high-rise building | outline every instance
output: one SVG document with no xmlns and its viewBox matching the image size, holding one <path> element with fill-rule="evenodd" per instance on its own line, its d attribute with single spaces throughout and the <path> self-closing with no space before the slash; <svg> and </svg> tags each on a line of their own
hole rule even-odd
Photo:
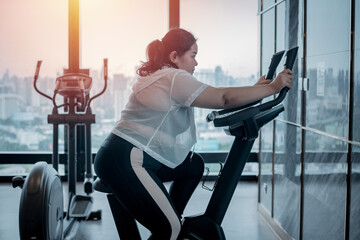
<svg viewBox="0 0 360 240">
<path fill-rule="evenodd" d="M 130 79 L 129 77 L 126 77 L 122 74 L 114 74 L 113 77 L 114 84 L 113 88 L 114 94 L 114 115 L 115 121 L 119 120 L 121 116 L 121 111 L 124 109 L 129 97 L 130 93 L 129 85 Z"/>
<path fill-rule="evenodd" d="M 19 111 L 19 105 L 22 101 L 20 97 L 18 95 L 10 93 L 0 93 L 0 119 L 8 119 L 6 118 L 12 117 L 13 113 L 15 113 Z"/>
</svg>

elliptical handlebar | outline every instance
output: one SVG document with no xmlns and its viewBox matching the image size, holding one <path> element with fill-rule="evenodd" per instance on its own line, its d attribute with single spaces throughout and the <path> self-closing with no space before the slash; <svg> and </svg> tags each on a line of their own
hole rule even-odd
<svg viewBox="0 0 360 240">
<path fill-rule="evenodd" d="M 52 102 L 53 100 L 53 98 L 46 94 L 42 92 L 38 89 L 36 85 L 38 78 L 41 65 L 42 61 L 43 60 L 39 60 L 37 63 L 36 69 L 34 77 L 34 89 L 41 95 L 51 100 Z"/>
<path fill-rule="evenodd" d="M 97 94 L 91 98 L 90 99 L 88 103 L 87 110 L 87 111 L 91 111 L 90 105 L 92 100 L 93 100 L 98 97 L 104 93 L 107 87 L 108 73 L 108 60 L 106 57 L 104 60 L 104 80 L 105 82 L 104 87 L 101 92 Z"/>
<path fill-rule="evenodd" d="M 69 74 L 65 74 L 65 75 L 58 78 L 55 84 L 55 88 L 53 97 L 50 96 L 40 91 L 37 87 L 37 82 L 39 74 L 42 61 L 43 60 L 39 60 L 37 63 L 36 69 L 34 77 L 34 81 L 33 85 L 35 90 L 41 95 L 47 98 L 53 102 L 54 108 L 58 108 L 69 105 L 67 103 L 57 106 L 55 101 L 55 97 L 58 92 L 59 94 L 59 90 L 61 83 L 60 78 L 68 77 L 83 76 L 81 77 L 92 79 L 86 74 L 81 73 Z M 104 77 L 105 83 L 104 87 L 101 92 L 97 94 L 88 100 L 87 104 L 86 104 L 85 99 L 85 87 L 84 82 L 80 81 L 79 82 L 79 90 L 83 96 L 82 103 L 83 105 L 84 103 L 88 106 L 86 111 L 91 111 L 90 108 L 90 102 L 104 93 L 107 87 L 108 71 L 108 59 L 104 59 Z M 90 82 L 90 86 L 91 88 L 91 80 Z"/>
<path fill-rule="evenodd" d="M 257 106 L 253 107 L 249 107 L 259 102 L 259 101 L 235 108 L 227 109 L 220 111 L 214 111 L 208 114 L 206 118 L 207 122 L 213 121 L 215 126 L 217 127 L 230 125 L 230 122 L 233 122 L 236 118 L 236 121 L 240 121 L 255 115 L 259 113 L 269 109 L 277 105 L 282 102 L 286 95 L 289 89 L 287 88 L 283 88 L 277 98 L 271 101 L 261 104 Z M 271 79 L 283 55 L 284 51 L 282 51 L 274 54 L 271 61 L 266 79 Z M 295 47 L 286 52 L 286 61 L 284 67 L 291 70 L 295 61 L 297 55 L 298 47 Z M 248 108 L 242 111 L 239 110 L 246 108 L 247 106 Z M 233 112 L 239 111 L 237 114 Z"/>
<path fill-rule="evenodd" d="M 40 68 L 42 61 L 43 60 L 39 60 L 37 63 L 36 70 L 34 78 L 36 81 L 38 79 L 38 75 L 39 75 Z"/>
</svg>

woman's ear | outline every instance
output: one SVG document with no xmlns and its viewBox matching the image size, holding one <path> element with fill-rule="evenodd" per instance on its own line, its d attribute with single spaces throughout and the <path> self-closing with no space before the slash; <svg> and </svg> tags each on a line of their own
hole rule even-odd
<svg viewBox="0 0 360 240">
<path fill-rule="evenodd" d="M 169 58 L 172 63 L 177 64 L 178 59 L 178 55 L 176 51 L 173 51 L 169 54 Z"/>
</svg>

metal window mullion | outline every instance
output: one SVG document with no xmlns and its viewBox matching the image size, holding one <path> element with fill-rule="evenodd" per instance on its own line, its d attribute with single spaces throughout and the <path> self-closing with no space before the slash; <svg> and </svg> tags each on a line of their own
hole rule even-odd
<svg viewBox="0 0 360 240">
<path fill-rule="evenodd" d="M 299 239 L 302 240 L 303 238 L 303 233 L 304 211 L 304 183 L 305 151 L 305 131 L 302 127 L 301 134 L 301 149 L 300 166 L 301 164 L 300 171 L 300 206 L 299 213 L 300 217 L 299 222 Z M 306 71 L 307 37 L 307 0 L 303 0 L 303 30 L 302 34 L 303 44 L 303 49 L 302 70 L 302 78 L 306 78 Z M 303 88 L 301 91 L 301 125 L 306 127 L 306 93 Z"/>
<path fill-rule="evenodd" d="M 261 201 L 261 178 L 261 156 L 262 144 L 261 146 L 262 131 L 260 131 L 259 136 L 259 147 L 258 168 L 258 205 Z M 260 27 L 259 25 L 260 31 L 260 44 L 259 48 L 260 48 L 259 64 L 259 68 L 260 76 L 263 75 L 263 71 L 262 67 L 263 57 L 263 14 L 260 14 Z M 260 5 L 260 0 L 259 1 L 259 7 Z M 259 8 L 260 10 L 260 7 Z"/>
<path fill-rule="evenodd" d="M 262 10 L 262 5 L 261 7 L 261 11 L 258 12 L 258 15 L 261 15 L 269 11 L 270 10 L 283 2 L 287 1 L 286 0 L 283 0 L 279 1 L 270 6 L 264 10 Z"/>
<path fill-rule="evenodd" d="M 275 184 L 275 169 L 274 164 L 275 166 L 275 139 L 276 127 L 276 123 L 277 122 L 273 121 L 273 135 L 272 142 L 273 140 L 272 153 L 272 177 L 271 179 L 272 183 L 272 187 L 271 206 L 271 217 L 274 218 L 274 202 Z M 274 12 L 274 53 L 276 53 L 277 49 L 276 47 L 277 43 L 277 5 L 275 5 Z M 275 100 L 275 96 L 274 94 L 274 98 Z"/>
<path fill-rule="evenodd" d="M 348 136 L 349 142 L 353 140 L 353 121 L 354 99 L 354 89 L 355 81 L 354 77 L 355 65 L 354 60 L 355 54 L 354 50 L 355 46 L 355 40 L 354 36 L 355 32 L 355 0 L 350 0 L 350 44 L 350 53 L 349 64 L 350 68 L 349 79 L 349 114 L 348 112 L 349 119 L 348 132 Z M 352 154 L 352 144 L 348 143 L 347 161 L 346 182 L 346 190 L 345 213 L 345 217 L 344 222 L 345 226 L 344 231 L 344 239 L 349 240 L 350 236 L 349 237 L 350 229 L 350 221 L 351 199 L 351 188 L 352 160 L 351 156 Z"/>
</svg>

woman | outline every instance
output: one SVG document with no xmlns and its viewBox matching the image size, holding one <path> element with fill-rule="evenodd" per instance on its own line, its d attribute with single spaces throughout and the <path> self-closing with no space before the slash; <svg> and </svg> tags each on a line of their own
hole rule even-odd
<svg viewBox="0 0 360 240">
<path fill-rule="evenodd" d="M 199 154 L 193 153 L 191 149 L 196 141 L 193 107 L 216 109 L 224 109 L 246 104 L 275 94 L 285 87 L 290 88 L 292 83 L 292 73 L 289 69 L 282 71 L 273 82 L 266 80 L 263 75 L 254 86 L 242 87 L 216 88 L 200 82 L 192 76 L 197 65 L 196 57 L 198 50 L 196 40 L 192 34 L 182 29 L 172 29 L 161 40 L 155 40 L 148 45 L 147 51 L 148 61 L 142 64 L 138 71 L 139 76 L 120 119 L 109 136 L 105 141 L 96 156 L 95 163 L 95 170 L 100 179 L 111 188 L 119 200 L 119 206 L 123 207 L 127 213 L 151 231 L 150 239 L 176 239 L 180 233 L 182 215 L 185 207 L 202 176 L 205 164 Z M 173 181 L 168 193 L 162 182 L 167 181 Z M 132 238 L 124 233 L 123 238 Z"/>
</svg>

